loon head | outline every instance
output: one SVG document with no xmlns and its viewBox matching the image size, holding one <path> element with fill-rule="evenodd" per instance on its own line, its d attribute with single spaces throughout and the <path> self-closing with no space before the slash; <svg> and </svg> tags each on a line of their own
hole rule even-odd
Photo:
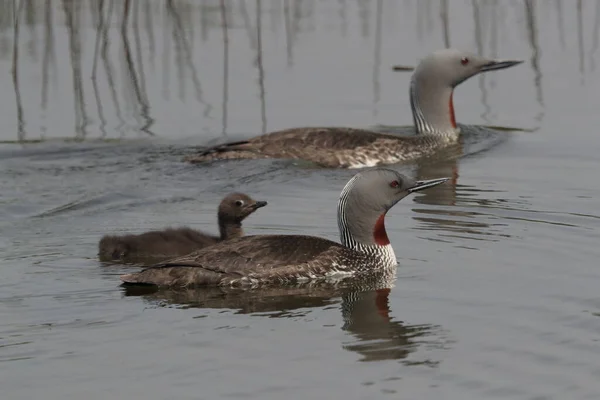
<svg viewBox="0 0 600 400">
<path fill-rule="evenodd" d="M 402 199 L 412 193 L 446 182 L 450 178 L 444 178 L 421 181 L 417 181 L 391 169 L 383 168 L 377 168 L 358 173 L 347 183 L 340 195 L 338 206 L 338 222 L 342 243 L 350 247 L 356 247 L 356 244 L 370 246 L 386 246 L 390 243 L 385 230 L 384 220 L 387 211 Z"/>
<path fill-rule="evenodd" d="M 258 209 L 267 205 L 267 201 L 257 201 L 245 194 L 241 193 L 231 193 L 222 200 L 218 209 L 218 221 L 221 240 L 224 240 L 243 235 L 242 221 Z"/>
<path fill-rule="evenodd" d="M 240 222 L 258 209 L 267 205 L 267 201 L 257 201 L 245 194 L 241 193 L 231 193 L 224 198 L 221 202 L 218 209 L 218 218 L 224 220 L 234 222 Z"/>
<path fill-rule="evenodd" d="M 445 49 L 433 52 L 421 60 L 414 72 L 411 81 L 410 96 L 414 122 L 418 133 L 433 134 L 443 134 L 453 133 L 457 130 L 452 95 L 455 87 L 471 77 L 483 72 L 504 69 L 523 63 L 521 60 L 494 60 L 468 52 L 452 49 Z"/>
<path fill-rule="evenodd" d="M 523 62 L 522 60 L 497 60 L 491 59 L 468 52 L 455 49 L 444 49 L 433 52 L 421 60 L 414 73 L 413 78 L 415 80 L 423 79 L 436 81 L 439 85 L 451 88 L 455 87 L 469 78 L 483 72 L 504 69 L 517 65 Z"/>
</svg>

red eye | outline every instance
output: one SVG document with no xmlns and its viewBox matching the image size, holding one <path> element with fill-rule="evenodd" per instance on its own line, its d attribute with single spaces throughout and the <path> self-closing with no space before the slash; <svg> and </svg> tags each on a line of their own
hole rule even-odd
<svg viewBox="0 0 600 400">
<path fill-rule="evenodd" d="M 463 57 L 461 60 L 461 64 L 463 65 L 467 65 L 469 63 L 469 59 L 467 57 Z"/>
<path fill-rule="evenodd" d="M 390 187 L 395 188 L 399 187 L 399 182 L 396 180 L 395 180 L 390 183 Z"/>
</svg>

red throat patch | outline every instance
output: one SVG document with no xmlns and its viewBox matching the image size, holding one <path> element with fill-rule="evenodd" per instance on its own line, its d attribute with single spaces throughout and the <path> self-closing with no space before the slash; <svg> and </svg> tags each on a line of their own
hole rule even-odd
<svg viewBox="0 0 600 400">
<path fill-rule="evenodd" d="M 451 92 L 449 99 L 449 107 L 450 121 L 453 128 L 457 128 L 455 117 L 453 102 L 453 92 Z"/>
<path fill-rule="evenodd" d="M 385 212 L 377 220 L 375 224 L 373 233 L 375 244 L 382 246 L 388 245 L 390 244 L 385 227 Z"/>
</svg>

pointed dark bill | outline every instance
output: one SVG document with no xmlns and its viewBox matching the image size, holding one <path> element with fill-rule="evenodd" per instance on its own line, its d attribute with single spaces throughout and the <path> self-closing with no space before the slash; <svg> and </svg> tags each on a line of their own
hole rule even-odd
<svg viewBox="0 0 600 400">
<path fill-rule="evenodd" d="M 417 181 L 414 186 L 408 189 L 408 192 L 411 193 L 415 192 L 435 186 L 436 186 L 445 182 L 449 180 L 450 178 L 445 177 L 447 178 L 443 178 L 433 179 L 429 180 Z"/>
<path fill-rule="evenodd" d="M 493 60 L 486 64 L 485 64 L 481 67 L 481 71 L 484 72 L 495 70 L 498 70 L 507 68 L 523 63 L 523 60 L 504 60 L 506 61 Z"/>
<path fill-rule="evenodd" d="M 256 201 L 258 202 L 254 203 L 253 207 L 256 209 L 266 206 L 268 203 L 265 201 Z"/>
</svg>

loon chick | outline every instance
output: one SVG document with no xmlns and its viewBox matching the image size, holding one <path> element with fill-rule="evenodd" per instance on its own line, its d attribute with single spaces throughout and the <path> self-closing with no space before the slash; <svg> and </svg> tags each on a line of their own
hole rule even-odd
<svg viewBox="0 0 600 400">
<path fill-rule="evenodd" d="M 222 200 L 218 209 L 218 220 L 220 235 L 215 236 L 192 229 L 188 227 L 174 228 L 152 231 L 137 235 L 114 236 L 110 235 L 104 236 L 99 243 L 99 257 L 101 261 L 115 261 L 127 263 L 152 260 L 157 262 L 171 258 L 185 255 L 218 242 L 243 236 L 242 221 L 258 209 L 267 205 L 266 201 L 256 201 L 246 194 L 240 193 L 231 193 Z"/>
<path fill-rule="evenodd" d="M 341 244 L 320 237 L 297 235 L 266 235 L 246 236 L 226 241 L 179 258 L 172 259 L 135 273 L 121 276 L 121 280 L 126 284 L 141 284 L 171 287 L 215 286 L 250 286 L 276 284 L 292 284 L 314 279 L 341 278 L 385 271 L 395 268 L 397 264 L 396 258 L 385 229 L 384 220 L 387 211 L 408 194 L 446 182 L 448 178 L 416 181 L 390 169 L 379 168 L 358 173 L 346 184 L 339 197 L 337 217 L 341 240 Z"/>
<path fill-rule="evenodd" d="M 361 129 L 338 127 L 313 127 L 295 128 L 278 131 L 241 141 L 227 143 L 204 149 L 199 153 L 187 156 L 185 160 L 192 163 L 199 163 L 227 159 L 257 159 L 262 158 L 301 159 L 313 162 L 323 167 L 338 168 L 356 168 L 404 162 L 433 154 L 439 148 L 458 142 L 460 130 L 456 123 L 453 102 L 453 91 L 455 87 L 469 78 L 483 72 L 508 68 L 523 62 L 494 60 L 454 49 L 443 49 L 430 54 L 421 61 L 412 75 L 410 87 L 410 100 L 416 136 L 404 137 Z"/>
</svg>

